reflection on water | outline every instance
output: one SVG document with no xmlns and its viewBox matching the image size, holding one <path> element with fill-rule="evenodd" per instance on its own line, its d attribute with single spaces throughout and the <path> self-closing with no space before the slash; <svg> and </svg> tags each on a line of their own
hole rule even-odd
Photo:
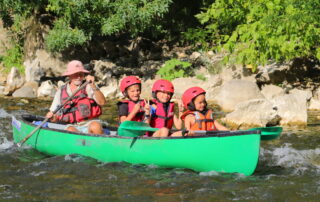
<svg viewBox="0 0 320 202">
<path fill-rule="evenodd" d="M 153 201 L 226 201 L 234 200 L 267 201 L 298 201 L 302 200 L 317 201 L 320 194 L 320 156 L 319 137 L 320 122 L 317 118 L 320 114 L 316 112 L 310 113 L 310 122 L 308 127 L 303 129 L 291 128 L 286 128 L 280 139 L 262 142 L 261 147 L 260 158 L 256 172 L 251 176 L 245 176 L 238 174 L 229 174 L 213 172 L 202 172 L 198 173 L 190 170 L 159 168 L 157 166 L 133 165 L 125 163 L 102 163 L 93 159 L 76 155 L 58 156 L 47 156 L 29 148 L 18 148 L 12 143 L 11 115 L 30 113 L 44 116 L 50 104 L 50 100 L 14 99 L 0 98 L 0 200 L 90 200 Z M 103 119 L 112 125 L 116 125 L 116 101 L 109 101 L 104 110 Z"/>
</svg>

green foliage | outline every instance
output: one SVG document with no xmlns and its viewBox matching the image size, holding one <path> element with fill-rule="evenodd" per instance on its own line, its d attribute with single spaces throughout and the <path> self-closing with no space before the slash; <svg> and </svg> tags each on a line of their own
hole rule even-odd
<svg viewBox="0 0 320 202">
<path fill-rule="evenodd" d="M 0 17 L 7 22 L 6 26 L 10 27 L 18 20 L 17 16 L 24 20 L 31 16 L 49 16 L 51 28 L 45 40 L 47 48 L 53 52 L 62 50 L 77 45 L 83 45 L 93 39 L 106 36 L 114 36 L 118 34 L 125 33 L 136 36 L 147 29 L 159 31 L 161 29 L 158 25 L 154 24 L 154 20 L 159 20 L 163 18 L 164 13 L 168 12 L 169 6 L 173 0 L 37 0 L 2 0 L 0 3 Z"/>
<path fill-rule="evenodd" d="M 299 57 L 315 57 L 320 59 L 320 48 L 319 44 L 320 34 L 320 1 L 282 0 L 261 0 L 257 1 L 249 0 L 216 0 L 211 6 L 197 16 L 200 21 L 205 27 L 201 32 L 205 32 L 210 43 L 220 50 L 225 50 L 235 55 L 235 63 L 250 64 L 255 67 L 260 64 L 265 64 L 271 61 L 284 61 Z"/>
<path fill-rule="evenodd" d="M 23 53 L 22 48 L 18 45 L 14 45 L 14 46 L 6 51 L 6 55 L 2 56 L 1 60 L 0 61 L 1 62 L 4 64 L 6 74 L 8 72 L 9 72 L 12 67 L 16 67 L 22 73 L 24 73 L 24 68 L 22 64 L 23 62 Z"/>
<path fill-rule="evenodd" d="M 160 75 L 162 79 L 172 80 L 176 78 L 185 77 L 191 76 L 193 73 L 192 64 L 188 62 L 181 61 L 177 59 L 173 59 L 166 61 L 164 65 L 157 71 L 157 75 Z"/>
<path fill-rule="evenodd" d="M 82 45 L 94 38 L 104 36 L 110 36 L 125 32 L 130 34 L 132 36 L 136 36 L 152 25 L 152 20 L 156 18 L 161 18 L 165 12 L 167 12 L 171 0 L 119 0 L 115 1 L 95 0 L 49 0 L 46 10 L 55 15 L 56 17 L 53 28 L 49 33 L 46 42 L 48 49 L 52 51 L 60 51 L 68 47 L 76 45 Z"/>
</svg>

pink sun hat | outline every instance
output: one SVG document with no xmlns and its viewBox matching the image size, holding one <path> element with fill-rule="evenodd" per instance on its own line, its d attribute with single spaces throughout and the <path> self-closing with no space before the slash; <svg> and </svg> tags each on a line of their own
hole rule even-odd
<svg viewBox="0 0 320 202">
<path fill-rule="evenodd" d="M 76 73 L 81 72 L 85 73 L 89 73 L 90 72 L 86 70 L 83 65 L 81 61 L 76 60 L 72 60 L 72 61 L 68 63 L 66 72 L 61 76 L 69 76 Z"/>
</svg>

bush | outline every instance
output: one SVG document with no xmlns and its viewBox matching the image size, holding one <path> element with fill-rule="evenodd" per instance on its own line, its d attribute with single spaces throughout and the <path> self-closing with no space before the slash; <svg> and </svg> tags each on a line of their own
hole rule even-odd
<svg viewBox="0 0 320 202">
<path fill-rule="evenodd" d="M 172 80 L 176 78 L 185 77 L 191 76 L 193 72 L 192 65 L 191 63 L 178 60 L 179 59 L 172 59 L 167 61 L 166 61 L 164 65 L 157 71 L 157 74 L 161 76 L 161 78 L 169 80 Z"/>
<path fill-rule="evenodd" d="M 21 73 L 24 73 L 24 68 L 22 62 L 23 64 L 23 53 L 22 48 L 18 45 L 16 45 L 6 51 L 6 55 L 2 56 L 1 60 L 0 58 L 0 62 L 2 61 L 4 65 L 5 69 L 5 72 L 8 73 L 11 69 L 13 66 L 17 68 Z"/>
<path fill-rule="evenodd" d="M 167 11 L 172 0 L 127 0 L 105 1 L 99 0 L 95 1 L 89 0 L 32 0 L 28 1 L 22 0 L 4 0 L 0 2 L 0 17 L 8 22 L 6 26 L 11 26 L 17 20 L 16 16 L 20 16 L 25 20 L 31 16 L 48 16 L 49 22 L 52 28 L 49 32 L 45 40 L 48 49 L 53 52 L 62 50 L 77 45 L 83 45 L 92 39 L 107 36 L 112 36 L 123 33 L 127 33 L 132 36 L 136 36 L 147 29 L 152 30 L 159 30 L 159 28 L 152 22 L 156 19 L 160 20 Z M 152 29 L 152 27 L 157 27 L 156 29 Z M 9 23 L 10 19 L 13 22 Z"/>
<path fill-rule="evenodd" d="M 235 0 L 216 0 L 211 6 L 197 16 L 200 21 L 205 27 L 205 31 L 201 30 L 201 33 L 209 33 L 207 37 L 210 44 L 218 49 L 227 51 L 236 56 L 236 63 L 247 64 L 251 64 L 255 67 L 259 64 L 265 64 L 272 61 L 282 61 L 289 60 L 300 57 L 315 57 L 320 59 L 320 48 L 319 44 L 320 30 L 320 23 L 319 19 L 320 9 L 320 1 L 282 0 L 265 0 L 257 1 Z"/>
</svg>

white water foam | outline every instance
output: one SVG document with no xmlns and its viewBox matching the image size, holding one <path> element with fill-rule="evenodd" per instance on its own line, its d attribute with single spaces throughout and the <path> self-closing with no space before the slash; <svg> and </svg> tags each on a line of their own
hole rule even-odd
<svg viewBox="0 0 320 202">
<path fill-rule="evenodd" d="M 4 110 L 5 109 L 0 108 L 0 118 L 8 118 L 12 116 Z"/>
<path fill-rule="evenodd" d="M 268 150 L 262 150 L 263 153 L 267 153 L 271 154 L 273 164 L 280 166 L 289 168 L 293 168 L 297 171 L 303 171 L 301 172 L 308 170 L 310 166 L 315 168 L 320 171 L 320 148 L 304 150 L 299 150 L 292 148 L 291 144 L 287 143 L 280 147 L 281 148 L 276 148 L 272 151 Z"/>
<path fill-rule="evenodd" d="M 4 137 L 0 137 L 0 150 L 5 150 L 10 148 L 15 144 L 13 142 L 9 141 Z"/>
</svg>

